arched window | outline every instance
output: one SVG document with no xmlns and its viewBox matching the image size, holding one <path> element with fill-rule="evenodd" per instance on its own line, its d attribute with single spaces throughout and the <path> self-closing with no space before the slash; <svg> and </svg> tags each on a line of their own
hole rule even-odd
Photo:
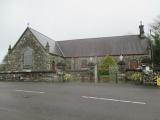
<svg viewBox="0 0 160 120">
<path fill-rule="evenodd" d="M 54 71 L 55 71 L 55 63 L 56 62 L 52 61 L 52 65 L 51 69 Z"/>
<path fill-rule="evenodd" d="M 27 47 L 24 52 L 24 59 L 23 64 L 25 69 L 31 69 L 32 67 L 33 59 L 32 54 L 33 56 L 33 49 L 32 49 L 29 47 Z"/>
</svg>

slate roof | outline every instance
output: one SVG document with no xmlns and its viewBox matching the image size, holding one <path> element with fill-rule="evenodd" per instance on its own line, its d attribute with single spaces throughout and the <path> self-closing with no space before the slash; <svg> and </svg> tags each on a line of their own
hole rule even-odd
<svg viewBox="0 0 160 120">
<path fill-rule="evenodd" d="M 149 46 L 148 42 L 146 39 L 142 39 L 138 36 L 140 35 L 133 35 L 119 36 L 109 37 L 91 38 L 84 39 L 70 40 L 60 41 L 56 41 L 50 38 L 31 28 L 29 28 L 30 30 L 39 41 L 42 45 L 45 49 L 45 47 L 47 43 L 48 42 L 50 46 L 50 53 L 65 57 L 81 57 L 96 56 L 115 55 L 141 55 L 146 54 L 146 51 Z"/>
<path fill-rule="evenodd" d="M 44 48 L 45 48 L 45 47 L 48 41 L 50 47 L 49 52 L 57 55 L 63 56 L 61 51 L 59 47 L 57 42 L 54 40 L 50 38 L 35 30 L 29 27 L 29 29 L 32 33 L 34 35 Z"/>
<path fill-rule="evenodd" d="M 81 39 L 75 40 L 57 41 L 59 44 L 59 45 L 65 56 L 66 57 L 80 57 L 93 56 L 97 56 L 114 55 L 122 55 L 120 54 L 127 55 L 131 55 L 146 54 L 146 49 L 147 49 L 149 44 L 148 43 L 146 39 L 140 39 L 139 35 L 128 35 L 126 36 L 121 36 L 107 37 L 95 38 Z"/>
</svg>

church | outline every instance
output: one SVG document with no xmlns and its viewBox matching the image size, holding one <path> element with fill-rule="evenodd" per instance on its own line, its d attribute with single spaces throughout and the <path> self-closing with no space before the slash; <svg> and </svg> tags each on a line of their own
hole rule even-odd
<svg viewBox="0 0 160 120">
<path fill-rule="evenodd" d="M 88 69 L 88 63 L 91 61 L 97 65 L 104 56 L 109 55 L 114 57 L 118 62 L 119 56 L 123 56 L 123 61 L 124 59 L 127 69 L 134 69 L 138 68 L 141 64 L 141 60 L 145 57 L 151 57 L 151 50 L 149 42 L 144 34 L 144 26 L 141 24 L 139 27 L 139 34 L 135 35 L 116 36 L 110 37 L 91 38 L 71 40 L 59 41 L 54 40 L 37 31 L 30 27 L 27 27 L 16 43 L 13 47 L 9 46 L 8 52 L 3 61 L 4 65 L 1 71 L 1 76 L 5 76 L 12 77 L 12 79 L 23 78 L 33 80 L 37 80 L 37 79 L 41 81 L 57 79 L 57 75 L 58 71 L 57 64 L 63 61 L 65 63 L 65 67 L 64 71 L 70 73 L 74 74 L 79 77 L 83 76 L 87 76 L 86 72 Z"/>
</svg>

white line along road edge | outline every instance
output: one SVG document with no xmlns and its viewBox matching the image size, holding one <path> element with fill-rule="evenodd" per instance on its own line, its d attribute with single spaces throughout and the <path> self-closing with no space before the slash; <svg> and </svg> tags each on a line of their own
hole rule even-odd
<svg viewBox="0 0 160 120">
<path fill-rule="evenodd" d="M 127 103 L 140 104 L 147 104 L 145 102 L 141 102 L 133 101 L 121 100 L 115 99 L 101 98 L 88 96 L 80 96 L 83 98 L 89 99 L 102 100 L 108 101 L 121 102 Z"/>
<path fill-rule="evenodd" d="M 16 90 L 14 91 L 20 92 L 33 93 L 41 93 L 41 94 L 46 92 L 36 91 L 32 91 L 20 90 Z"/>
</svg>

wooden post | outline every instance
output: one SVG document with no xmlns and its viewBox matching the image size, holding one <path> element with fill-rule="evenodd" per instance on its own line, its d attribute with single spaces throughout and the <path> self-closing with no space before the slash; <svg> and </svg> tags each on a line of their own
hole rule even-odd
<svg viewBox="0 0 160 120">
<path fill-rule="evenodd" d="M 95 76 L 94 74 L 95 79 L 95 83 L 99 82 L 98 81 L 97 72 L 97 64 L 95 64 L 94 72 Z"/>
<path fill-rule="evenodd" d="M 98 81 L 97 70 L 97 56 L 95 56 L 95 62 L 94 71 L 95 83 L 99 82 Z"/>
<path fill-rule="evenodd" d="M 118 73 L 116 71 L 116 84 L 118 84 Z"/>
</svg>

